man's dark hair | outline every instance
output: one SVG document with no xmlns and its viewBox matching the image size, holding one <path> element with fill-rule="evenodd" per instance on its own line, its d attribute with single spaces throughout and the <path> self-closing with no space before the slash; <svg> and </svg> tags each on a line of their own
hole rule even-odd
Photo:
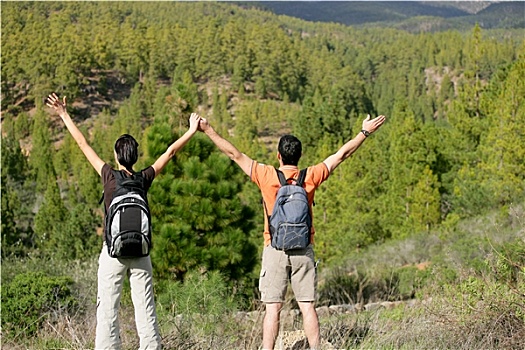
<svg viewBox="0 0 525 350">
<path fill-rule="evenodd" d="M 122 134 L 117 140 L 114 147 L 117 157 L 118 162 L 127 169 L 131 169 L 136 162 L 138 158 L 138 148 L 139 144 L 131 135 L 127 134 Z"/>
<path fill-rule="evenodd" d="M 302 145 L 299 139 L 292 135 L 285 135 L 279 140 L 278 151 L 280 154 L 283 165 L 293 165 L 297 166 L 297 165 L 302 154 Z"/>
</svg>

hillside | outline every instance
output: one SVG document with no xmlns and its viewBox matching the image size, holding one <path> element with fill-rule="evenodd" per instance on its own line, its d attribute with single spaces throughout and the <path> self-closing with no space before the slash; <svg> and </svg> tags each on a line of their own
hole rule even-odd
<svg viewBox="0 0 525 350">
<path fill-rule="evenodd" d="M 104 210 L 100 203 L 101 179 L 55 112 L 43 103 L 51 91 L 68 98 L 68 112 L 97 156 L 114 166 L 114 141 L 125 132 L 135 136 L 140 146 L 136 171 L 152 164 L 187 131 L 189 114 L 197 112 L 240 151 L 260 163 L 277 165 L 276 143 L 285 132 L 300 138 L 303 152 L 299 166 L 320 165 L 331 155 L 347 157 L 315 192 L 315 255 L 318 262 L 318 305 L 322 311 L 322 337 L 339 349 L 524 349 L 525 334 L 524 285 L 525 150 L 519 147 L 525 134 L 525 65 L 522 29 L 485 29 L 466 20 L 472 16 L 487 16 L 487 21 L 516 13 L 503 3 L 476 10 L 449 8 L 426 9 L 415 3 L 404 11 L 392 10 L 390 20 L 352 25 L 311 21 L 272 13 L 249 3 L 207 2 L 2 2 L 1 157 L 2 312 L 2 346 L 8 349 L 92 348 L 95 329 L 97 258 L 100 253 Z M 180 148 L 157 177 L 148 192 L 154 232 L 152 258 L 158 315 L 166 349 L 260 349 L 263 310 L 258 289 L 264 217 L 259 188 L 200 131 Z M 125 284 L 121 302 L 123 348 L 138 348 L 129 284 Z M 303 322 L 291 293 L 286 298 L 282 328 L 296 337 Z M 386 124 L 363 140 L 363 119 L 386 114 Z M 65 293 L 56 295 L 57 283 Z M 294 347 L 305 345 L 302 338 Z"/>
<path fill-rule="evenodd" d="M 226 3 L 158 3 L 155 8 L 145 3 L 87 3 L 77 7 L 67 3 L 8 3 L 3 7 L 2 126 L 3 136 L 11 136 L 13 157 L 28 171 L 10 178 L 19 198 L 43 198 L 49 176 L 62 178 L 64 206 L 86 204 L 97 209 L 98 179 L 89 172 L 89 187 L 80 187 L 80 198 L 68 198 L 68 188 L 78 186 L 78 153 L 58 119 L 42 106 L 42 98 L 52 91 L 69 96 L 71 116 L 87 131 L 104 159 L 112 159 L 111 150 L 104 146 L 124 132 L 142 135 L 149 158 L 162 150 L 153 131 L 165 128 L 164 143 L 184 130 L 188 113 L 197 110 L 211 120 L 223 134 L 231 137 L 244 151 L 270 164 L 274 162 L 275 141 L 286 131 L 300 136 L 306 150 L 304 162 L 317 162 L 354 136 L 364 115 L 386 114 L 391 121 L 373 142 L 385 144 L 378 159 L 368 148 L 350 161 L 341 173 L 347 185 L 339 198 L 329 197 L 338 184 L 330 183 L 319 193 L 320 201 L 325 200 L 324 216 L 338 221 L 337 226 L 329 219 L 318 224 L 327 231 L 321 255 L 335 261 L 343 253 L 335 237 L 345 234 L 344 244 L 355 249 L 412 232 L 441 226 L 450 215 L 467 216 L 518 197 L 521 171 L 520 155 L 512 153 L 507 167 L 496 166 L 498 150 L 487 146 L 496 140 L 504 145 L 516 143 L 516 134 L 506 132 L 504 140 L 499 137 L 499 108 L 515 108 L 504 99 L 490 100 L 492 94 L 507 92 L 520 69 L 515 62 L 519 54 L 519 41 L 484 38 L 481 27 L 473 26 L 468 36 L 452 31 L 436 34 L 415 35 L 390 28 L 353 28 L 331 23 L 311 23 Z M 363 193 L 349 184 L 370 173 L 380 180 L 367 196 L 366 205 L 361 204 Z M 32 226 L 36 208 L 26 206 L 18 221 L 23 233 Z M 401 145 L 413 143 L 412 147 L 426 149 L 428 153 L 410 153 L 410 162 L 401 168 L 396 160 L 408 157 Z M 476 173 L 499 181 L 484 180 L 486 185 L 473 194 L 467 189 L 479 180 Z M 412 136 L 400 144 L 388 134 L 408 133 Z M 36 183 L 37 191 L 21 186 L 24 181 Z M 453 141 L 460 134 L 468 135 L 461 144 Z M 500 190 L 499 180 L 512 190 Z M 393 166 L 375 168 L 375 162 Z M 414 196 L 404 196 L 403 187 Z M 370 216 L 370 208 L 381 216 Z M 393 202 L 385 208 L 385 198 Z M 95 45 L 86 45 L 97 37 Z M 42 163 L 54 164 L 52 169 Z"/>
<path fill-rule="evenodd" d="M 275 13 L 299 18 L 310 21 L 333 22 L 354 26 L 365 25 L 388 26 L 401 28 L 411 31 L 419 31 L 424 28 L 423 23 L 440 20 L 440 26 L 426 26 L 429 30 L 438 31 L 436 30 L 465 29 L 465 22 L 471 25 L 478 23 L 484 29 L 504 28 L 525 28 L 525 3 L 521 1 L 493 2 L 460 1 L 456 2 L 429 1 L 425 2 L 411 1 L 306 1 L 270 1 L 268 2 L 259 2 L 261 7 Z"/>
</svg>

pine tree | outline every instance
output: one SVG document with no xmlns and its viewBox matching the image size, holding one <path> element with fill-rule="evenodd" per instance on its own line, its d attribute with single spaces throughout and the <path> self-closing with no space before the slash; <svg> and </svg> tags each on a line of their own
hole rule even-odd
<svg viewBox="0 0 525 350">
<path fill-rule="evenodd" d="M 48 117 L 42 112 L 40 111 L 36 113 L 32 133 L 32 148 L 29 159 L 32 170 L 33 169 L 36 180 L 36 187 L 37 191 L 41 192 L 45 191 L 48 185 L 48 178 L 56 178 L 53 164 L 52 153 L 53 155 L 49 130 Z"/>
<path fill-rule="evenodd" d="M 141 89 L 140 84 L 136 84 L 132 90 L 130 97 L 126 101 L 119 109 L 114 123 L 112 127 L 113 142 L 121 135 L 126 133 L 131 135 L 138 139 L 143 132 L 143 118 L 144 106 L 141 99 Z"/>
<path fill-rule="evenodd" d="M 424 169 L 418 181 L 415 185 L 409 199 L 411 211 L 410 218 L 414 232 L 426 231 L 428 232 L 438 224 L 440 220 L 440 202 L 439 183 L 437 180 L 437 176 L 433 174 L 428 164 Z"/>
<path fill-rule="evenodd" d="M 481 104 L 485 106 L 490 119 L 490 126 L 486 138 L 482 138 L 480 146 L 482 161 L 479 165 L 480 170 L 484 173 L 484 183 L 490 188 L 496 203 L 503 204 L 509 204 L 518 199 L 525 189 L 525 149 L 516 145 L 522 144 L 525 133 L 525 83 L 523 78 L 525 74 L 525 62 L 523 58 L 510 67 L 507 77 L 501 82 L 495 81 L 494 85 L 498 84 L 493 93 L 488 92 L 481 97 Z"/>
<path fill-rule="evenodd" d="M 2 203 L 1 210 L 2 255 L 5 256 L 9 254 L 24 255 L 32 244 L 33 237 L 31 228 L 32 212 L 32 206 L 35 201 L 35 197 L 34 182 L 26 156 L 22 153 L 19 142 L 15 137 L 11 116 L 7 115 L 4 120 L 3 129 L 5 133 L 1 138 L 1 147 L 2 151 L 1 164 L 1 179 Z"/>
<path fill-rule="evenodd" d="M 432 132 L 426 131 L 426 126 L 416 118 L 404 101 L 399 101 L 395 108 L 395 119 L 391 121 L 393 126 L 390 130 L 391 147 L 390 152 L 392 165 L 389 176 L 388 193 L 384 199 L 384 207 L 382 211 L 382 226 L 391 233 L 393 237 L 405 237 L 416 230 L 413 214 L 413 199 L 417 197 L 414 191 L 424 185 L 428 185 L 427 189 L 433 197 L 438 186 L 437 178 L 430 176 L 431 172 L 425 175 L 425 169 L 428 165 L 436 163 L 437 155 L 435 150 L 437 141 L 433 137 Z M 435 207 L 434 202 L 439 202 L 439 197 L 432 201 L 432 209 L 437 210 L 437 213 L 428 213 L 433 218 L 439 215 L 439 206 Z M 426 201 L 421 198 L 422 203 L 416 205 L 425 205 Z M 426 224 L 417 222 L 418 228 Z"/>
<path fill-rule="evenodd" d="M 392 166 L 389 150 L 388 123 L 377 133 L 367 139 L 360 149 L 337 168 L 316 192 L 315 206 L 313 208 L 316 232 L 316 252 L 322 259 L 333 262 L 341 261 L 349 252 L 356 251 L 369 245 L 390 238 L 390 232 L 382 226 L 381 216 L 386 215 L 383 203 L 386 197 L 386 192 L 389 187 L 389 177 Z M 335 152 L 342 144 L 333 146 L 331 140 L 324 143 L 320 141 L 318 155 L 319 159 L 324 159 Z M 361 123 L 355 123 L 351 128 L 351 133 L 355 136 L 361 131 Z"/>
<path fill-rule="evenodd" d="M 242 190 L 240 179 L 240 171 L 225 157 L 218 154 L 209 140 L 199 135 L 193 138 L 177 156 L 176 160 L 163 170 L 163 174 L 157 178 L 149 192 L 149 198 L 153 217 L 154 247 L 152 254 L 156 273 L 165 278 L 183 279 L 188 271 L 198 269 L 202 271 L 219 270 L 231 280 L 241 280 L 254 266 L 256 259 L 256 249 L 249 239 L 249 234 L 252 229 L 253 212 L 239 201 L 238 193 Z M 172 137 L 169 126 L 154 124 L 148 132 L 148 156 L 153 158 L 173 140 L 167 141 Z"/>
<path fill-rule="evenodd" d="M 101 226 L 102 218 L 98 216 L 87 206 L 81 203 L 77 205 L 69 212 L 69 216 L 63 225 L 57 225 L 57 229 L 54 230 L 54 238 L 49 242 L 55 246 L 55 250 L 54 254 L 61 259 L 76 260 L 90 258 L 96 255 L 100 250 L 102 240 L 96 233 L 97 227 Z"/>
<path fill-rule="evenodd" d="M 59 243 L 64 229 L 64 224 L 69 218 L 69 214 L 60 195 L 60 191 L 55 178 L 49 176 L 47 183 L 47 188 L 45 192 L 43 201 L 35 217 L 34 229 L 37 240 L 36 244 L 43 254 L 54 254 Z"/>
<path fill-rule="evenodd" d="M 8 191 L 7 176 L 2 173 L 1 176 L 1 229 L 2 251 L 2 258 L 17 250 L 14 246 L 20 245 L 21 241 L 20 233 L 16 223 L 16 206 L 19 205 L 16 195 L 13 191 Z"/>
</svg>

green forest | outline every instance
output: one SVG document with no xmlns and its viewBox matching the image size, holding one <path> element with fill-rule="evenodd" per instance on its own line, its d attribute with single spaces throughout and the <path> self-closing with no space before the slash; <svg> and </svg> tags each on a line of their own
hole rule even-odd
<svg viewBox="0 0 525 350">
<path fill-rule="evenodd" d="M 68 98 L 68 111 L 99 156 L 114 167 L 113 142 L 124 132 L 135 136 L 140 144 L 139 169 L 152 164 L 188 127 L 189 114 L 197 111 L 240 150 L 261 163 L 279 165 L 276 157 L 278 137 L 291 132 L 304 143 L 300 168 L 321 162 L 358 133 L 365 115 L 387 115 L 386 123 L 318 189 L 315 202 L 316 258 L 320 259 L 319 306 L 417 300 L 426 306 L 372 311 L 321 318 L 322 334 L 336 348 L 456 348 L 515 349 L 525 347 L 525 46 L 524 28 L 483 30 L 477 24 L 465 31 L 451 30 L 431 33 L 303 21 L 240 4 L 221 2 L 3 2 L 1 30 L 1 177 L 2 343 L 11 349 L 93 348 L 97 258 L 102 246 L 103 207 L 99 202 L 103 184 L 59 119 L 43 101 L 52 92 Z M 166 349 L 257 349 L 261 322 L 236 322 L 235 316 L 260 310 L 257 292 L 263 225 L 261 197 L 256 186 L 202 134 L 195 135 L 153 183 L 148 195 L 153 218 L 153 260 L 157 306 Z M 137 348 L 129 286 L 122 299 L 122 324 L 130 327 L 123 339 L 127 348 Z M 441 326 L 414 328 L 417 322 Z"/>
</svg>

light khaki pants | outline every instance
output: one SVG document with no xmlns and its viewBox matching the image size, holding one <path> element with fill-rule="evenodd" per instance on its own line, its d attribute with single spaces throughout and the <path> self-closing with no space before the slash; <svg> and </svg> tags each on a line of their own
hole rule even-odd
<svg viewBox="0 0 525 350">
<path fill-rule="evenodd" d="M 120 333 L 118 315 L 121 293 L 124 279 L 129 272 L 132 301 L 134 306 L 137 331 L 140 341 L 140 349 L 161 349 L 161 341 L 157 321 L 154 299 L 152 277 L 152 264 L 149 256 L 140 258 L 124 259 L 110 258 L 105 243 L 99 258 L 97 308 L 97 319 L 95 349 L 121 349 Z"/>
</svg>

